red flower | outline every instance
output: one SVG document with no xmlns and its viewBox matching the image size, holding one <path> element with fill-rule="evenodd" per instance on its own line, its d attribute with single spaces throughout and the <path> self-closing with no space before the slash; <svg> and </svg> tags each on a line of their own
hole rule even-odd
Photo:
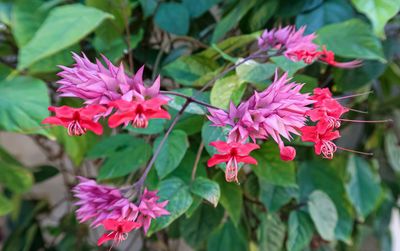
<svg viewBox="0 0 400 251">
<path fill-rule="evenodd" d="M 329 89 L 330 88 L 315 88 L 313 91 L 313 96 L 312 94 L 311 99 L 316 101 L 317 102 L 313 105 L 316 106 L 317 106 L 322 103 L 322 101 L 326 99 L 330 99 L 332 98 L 332 94 Z"/>
<path fill-rule="evenodd" d="M 227 162 L 225 174 L 226 181 L 230 182 L 234 181 L 238 182 L 237 178 L 238 168 L 238 163 L 257 164 L 257 161 L 253 157 L 249 156 L 250 152 L 260 147 L 256 144 L 250 143 L 243 144 L 236 142 L 231 142 L 229 143 L 221 141 L 210 142 L 210 145 L 216 148 L 219 154 L 216 154 L 209 159 L 207 163 L 208 167 L 216 166 L 217 164 Z"/>
<path fill-rule="evenodd" d="M 111 128 L 114 128 L 122 124 L 128 125 L 131 121 L 134 127 L 141 128 L 147 128 L 149 119 L 161 118 L 170 119 L 169 113 L 161 108 L 161 106 L 166 104 L 169 102 L 167 100 L 158 98 L 152 98 L 152 99 L 140 101 L 133 101 L 129 102 L 124 100 L 119 100 L 108 103 L 111 107 L 115 107 L 119 110 L 109 118 L 108 123 Z"/>
<path fill-rule="evenodd" d="M 111 219 L 107 219 L 102 222 L 105 229 L 112 232 L 106 233 L 104 233 L 99 239 L 97 245 L 99 246 L 106 242 L 110 240 L 113 240 L 113 246 L 115 242 L 117 246 L 118 245 L 127 238 L 129 232 L 133 230 L 141 227 L 141 224 L 133 221 L 126 221 L 124 220 L 120 221 Z"/>
<path fill-rule="evenodd" d="M 95 121 L 95 116 L 106 111 L 106 108 L 100 105 L 92 105 L 81 108 L 73 108 L 66 106 L 56 107 L 50 106 L 47 110 L 54 112 L 56 116 L 51 116 L 43 120 L 42 123 L 46 124 L 50 124 L 63 126 L 68 129 L 68 135 L 73 136 L 80 136 L 86 133 L 87 130 L 90 130 L 99 135 L 103 134 L 103 129 L 100 123 Z"/>
<path fill-rule="evenodd" d="M 319 130 L 323 132 L 329 129 L 338 128 L 340 127 L 340 117 L 345 113 L 349 111 L 349 109 L 344 107 L 338 102 L 332 98 L 327 98 L 322 100 L 315 104 L 315 108 L 314 108 L 306 113 L 310 118 L 313 122 L 319 121 Z"/>
<path fill-rule="evenodd" d="M 330 51 L 327 50 L 325 46 L 323 46 L 323 49 L 321 53 L 320 52 L 319 60 L 335 67 L 344 68 L 354 68 L 358 67 L 362 65 L 362 61 L 360 60 L 355 60 L 347 62 L 339 62 L 335 61 L 335 57 L 334 52 Z"/>
<path fill-rule="evenodd" d="M 331 141 L 340 137 L 339 131 L 335 131 L 329 130 L 324 131 L 320 129 L 318 123 L 317 126 L 305 126 L 300 129 L 302 134 L 301 139 L 307 142 L 311 142 L 315 143 L 314 148 L 316 154 L 319 155 L 322 153 L 324 158 L 333 159 L 333 154 L 337 149 L 336 145 Z"/>
</svg>

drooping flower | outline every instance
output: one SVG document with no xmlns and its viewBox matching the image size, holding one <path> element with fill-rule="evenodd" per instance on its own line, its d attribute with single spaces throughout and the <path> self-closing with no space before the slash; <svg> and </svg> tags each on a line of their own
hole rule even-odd
<svg viewBox="0 0 400 251">
<path fill-rule="evenodd" d="M 253 164 L 256 165 L 257 161 L 253 157 L 249 156 L 250 152 L 260 147 L 256 144 L 250 143 L 244 143 L 244 144 L 236 142 L 231 142 L 229 143 L 221 141 L 210 142 L 210 145 L 216 148 L 218 152 L 218 154 L 213 155 L 207 162 L 208 167 L 211 167 L 221 163 L 226 163 L 225 178 L 228 183 L 234 181 L 238 182 L 237 176 L 238 172 L 238 164 L 241 163 Z"/>
<path fill-rule="evenodd" d="M 334 98 L 329 98 L 319 102 L 318 106 L 308 111 L 307 114 L 313 122 L 318 122 L 320 124 L 319 129 L 325 131 L 331 128 L 339 128 L 341 123 L 340 122 L 340 117 L 345 113 L 349 111 L 349 109 L 344 107 L 338 102 Z"/>
<path fill-rule="evenodd" d="M 43 124 L 49 124 L 62 126 L 68 129 L 68 135 L 73 136 L 80 136 L 86 133 L 87 130 L 92 130 L 95 134 L 102 135 L 103 131 L 102 125 L 95 120 L 97 115 L 105 112 L 106 108 L 100 105 L 91 105 L 81 108 L 74 108 L 66 106 L 56 107 L 50 106 L 47 110 L 54 112 L 56 116 L 51 116 L 47 118 L 42 121 Z"/>
<path fill-rule="evenodd" d="M 107 219 L 102 222 L 102 224 L 107 231 L 111 231 L 108 233 L 104 233 L 99 239 L 97 245 L 100 246 L 106 242 L 112 240 L 113 242 L 112 246 L 117 245 L 118 245 L 127 238 L 129 232 L 133 230 L 141 227 L 141 224 L 136 222 L 132 221 L 121 220 L 121 221 L 111 219 Z"/>
<path fill-rule="evenodd" d="M 138 209 L 139 209 L 139 214 L 137 220 L 138 223 L 142 224 L 145 235 L 146 234 L 150 226 L 151 222 L 151 220 L 159 217 L 165 215 L 169 215 L 170 213 L 165 208 L 167 205 L 169 201 L 167 200 L 160 202 L 158 202 L 160 198 L 157 194 L 158 191 L 148 191 L 146 187 L 141 198 Z"/>
<path fill-rule="evenodd" d="M 333 154 L 337 151 L 337 146 L 331 141 L 340 137 L 340 134 L 338 130 L 334 130 L 330 129 L 324 131 L 319 128 L 318 124 L 315 126 L 305 126 L 300 129 L 302 134 L 301 137 L 302 141 L 314 143 L 314 152 L 318 155 L 322 154 L 324 158 L 333 159 Z"/>
<path fill-rule="evenodd" d="M 169 113 L 160 106 L 167 104 L 168 102 L 167 100 L 158 98 L 152 98 L 148 100 L 135 101 L 137 100 L 131 101 L 120 100 L 114 101 L 109 103 L 109 106 L 117 108 L 117 112 L 110 116 L 108 123 L 109 127 L 114 128 L 122 124 L 126 126 L 131 122 L 134 127 L 141 128 L 146 128 L 150 119 L 156 119 L 154 118 L 165 119 L 170 119 Z"/>
<path fill-rule="evenodd" d="M 87 179 L 83 177 L 78 177 L 79 183 L 72 190 L 75 197 L 79 200 L 74 204 L 80 208 L 76 212 L 77 218 L 81 223 L 93 219 L 92 226 L 99 226 L 104 220 L 109 219 L 118 220 L 133 221 L 136 219 L 139 212 L 137 206 L 122 195 L 120 190 L 110 186 L 97 184 L 94 180 Z"/>
<path fill-rule="evenodd" d="M 330 51 L 327 50 L 325 46 L 323 46 L 323 50 L 321 52 L 319 56 L 319 60 L 335 67 L 344 68 L 356 68 L 361 66 L 362 65 L 362 61 L 360 60 L 356 60 L 345 62 L 339 62 L 335 61 L 335 57 L 334 52 Z"/>
<path fill-rule="evenodd" d="M 135 75 L 131 77 L 126 74 L 122 62 L 119 67 L 115 66 L 104 56 L 102 56 L 107 66 L 106 68 L 97 58 L 94 64 L 87 58 L 85 54 L 81 57 L 73 52 L 73 57 L 76 63 L 70 68 L 63 66 L 59 66 L 63 71 L 57 74 L 62 78 L 56 83 L 61 84 L 57 92 L 61 92 L 61 96 L 70 97 L 77 97 L 85 100 L 85 104 L 95 104 L 108 105 L 109 102 L 122 99 L 123 100 L 130 101 L 136 97 L 141 96 L 142 99 L 156 98 L 167 99 L 167 97 L 159 94 L 160 81 L 159 77 L 151 87 L 145 87 L 143 79 L 143 66 L 139 69 Z M 108 113 L 112 111 L 109 109 Z"/>
</svg>

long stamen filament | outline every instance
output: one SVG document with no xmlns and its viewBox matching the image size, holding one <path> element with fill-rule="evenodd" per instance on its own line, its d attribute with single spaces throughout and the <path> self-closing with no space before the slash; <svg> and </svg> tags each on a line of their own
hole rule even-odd
<svg viewBox="0 0 400 251">
<path fill-rule="evenodd" d="M 363 152 L 350 149 L 345 148 L 343 147 L 337 146 L 338 149 L 349 152 L 354 153 L 355 153 L 368 156 L 373 156 L 373 153 Z"/>
<path fill-rule="evenodd" d="M 368 111 L 364 111 L 356 109 L 345 107 L 351 111 L 360 113 L 364 114 L 368 114 Z"/>
<path fill-rule="evenodd" d="M 370 120 L 372 121 L 366 120 L 359 120 L 343 119 L 339 119 L 339 120 L 347 122 L 365 123 L 385 123 L 392 122 L 394 121 L 390 119 L 382 120 Z"/>
<path fill-rule="evenodd" d="M 337 100 L 339 100 L 349 98 L 361 96 L 366 95 L 373 93 L 373 91 L 367 91 L 369 92 L 360 93 L 346 96 L 338 97 L 334 98 Z"/>
</svg>

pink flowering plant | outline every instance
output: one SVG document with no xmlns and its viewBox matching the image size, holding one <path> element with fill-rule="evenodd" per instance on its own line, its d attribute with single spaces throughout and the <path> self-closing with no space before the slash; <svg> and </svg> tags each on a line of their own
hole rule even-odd
<svg viewBox="0 0 400 251">
<path fill-rule="evenodd" d="M 377 4 L 376 9 L 388 8 L 384 16 L 376 18 L 362 1 L 158 1 L 74 1 L 22 1 L 0 3 L 1 38 L 0 63 L 0 130 L 19 134 L 0 134 L 0 215 L 6 215 L 4 226 L 0 224 L 0 246 L 7 250 L 180 250 L 237 251 L 264 250 L 280 251 L 325 250 L 363 250 L 372 238 L 378 250 L 391 250 L 390 214 L 398 208 L 400 176 L 399 78 L 398 54 L 399 48 L 398 3 Z M 24 159 L 27 143 L 42 151 Z M 45 160 L 40 163 L 34 161 L 40 154 Z"/>
</svg>

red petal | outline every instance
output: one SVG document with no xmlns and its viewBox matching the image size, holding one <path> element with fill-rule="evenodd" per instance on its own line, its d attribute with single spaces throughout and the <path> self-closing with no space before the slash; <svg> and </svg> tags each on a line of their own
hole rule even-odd
<svg viewBox="0 0 400 251">
<path fill-rule="evenodd" d="M 40 123 L 45 124 L 60 125 L 66 127 L 68 126 L 68 122 L 66 122 L 63 120 L 59 118 L 52 116 L 50 117 L 48 117 L 44 119 L 44 120 Z"/>
<path fill-rule="evenodd" d="M 95 115 L 106 112 L 107 109 L 104 107 L 100 105 L 92 105 L 85 107 L 81 109 L 80 114 L 83 118 L 89 119 L 91 120 Z"/>
<path fill-rule="evenodd" d="M 118 220 L 111 219 L 107 219 L 103 221 L 102 224 L 106 230 L 113 231 L 117 231 L 118 229 L 118 225 L 119 227 L 120 223 Z"/>
<path fill-rule="evenodd" d="M 250 156 L 237 156 L 236 158 L 238 163 L 242 162 L 243 163 L 251 164 L 255 165 L 259 164 L 257 162 L 257 160 Z"/>
<path fill-rule="evenodd" d="M 100 246 L 104 243 L 110 240 L 114 240 L 114 237 L 115 239 L 117 233 L 115 232 L 111 232 L 113 233 L 106 233 L 101 236 L 98 240 L 97 245 Z"/>
<path fill-rule="evenodd" d="M 145 111 L 145 113 L 144 113 L 148 119 L 157 119 L 155 118 L 162 119 L 169 119 L 171 118 L 170 114 L 166 111 L 162 109 L 161 109 L 154 111 L 155 110 L 151 110 L 150 112 Z"/>
<path fill-rule="evenodd" d="M 135 113 L 131 112 L 126 112 L 122 113 L 118 113 L 111 115 L 108 121 L 108 124 L 110 128 L 114 128 L 126 122 L 133 120 L 136 115 Z"/>
<path fill-rule="evenodd" d="M 252 143 L 246 143 L 248 144 L 243 144 L 237 148 L 237 150 L 238 154 L 243 156 L 244 155 L 249 155 L 251 151 L 256 150 L 254 149 L 259 149 L 260 147 L 259 145 Z"/>
<path fill-rule="evenodd" d="M 220 163 L 228 162 L 231 157 L 230 155 L 226 155 L 217 154 L 213 155 L 209 160 L 208 159 L 207 166 L 210 167 L 214 166 Z"/>
<path fill-rule="evenodd" d="M 119 109 L 124 111 L 129 110 L 135 109 L 137 104 L 138 103 L 134 102 L 135 101 L 130 102 L 123 100 L 115 100 L 117 101 L 113 101 L 108 104 L 111 107 L 115 107 Z"/>
<path fill-rule="evenodd" d="M 221 141 L 215 141 L 213 142 L 212 142 L 208 145 L 215 147 L 219 153 L 224 153 L 222 154 L 230 152 L 231 148 L 232 148 L 227 142 Z"/>
<path fill-rule="evenodd" d="M 125 221 L 122 226 L 122 231 L 125 233 L 132 231 L 134 229 L 140 228 L 143 225 L 137 222 L 131 221 Z"/>
<path fill-rule="evenodd" d="M 80 108 L 73 108 L 68 106 L 64 106 L 58 107 L 51 106 L 47 108 L 49 109 L 47 110 L 54 112 L 56 117 L 72 118 L 75 111 L 80 111 Z"/>
<path fill-rule="evenodd" d="M 158 98 L 151 98 L 153 99 L 146 100 L 144 104 L 147 107 L 153 109 L 158 109 L 163 105 L 167 104 L 168 102 L 167 100 Z"/>
<path fill-rule="evenodd" d="M 101 124 L 93 121 L 88 120 L 84 120 L 83 122 L 82 120 L 82 127 L 83 127 L 94 132 L 94 133 L 98 135 L 102 135 L 103 133 L 103 128 Z"/>
</svg>

